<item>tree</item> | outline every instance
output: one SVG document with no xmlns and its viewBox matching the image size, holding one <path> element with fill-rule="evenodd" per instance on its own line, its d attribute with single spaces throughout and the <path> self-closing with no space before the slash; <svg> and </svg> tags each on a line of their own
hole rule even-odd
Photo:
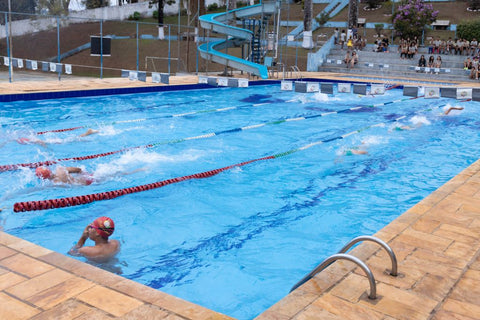
<svg viewBox="0 0 480 320">
<path fill-rule="evenodd" d="M 468 7 L 472 10 L 479 10 L 480 8 L 480 0 L 469 0 L 467 1 Z"/>
<path fill-rule="evenodd" d="M 376 9 L 378 6 L 381 0 L 368 0 L 366 1 L 367 3 L 367 7 L 370 9 Z"/>
<path fill-rule="evenodd" d="M 38 0 L 38 4 L 37 7 L 40 11 L 43 9 L 47 9 L 49 13 L 49 14 L 56 15 L 68 15 L 68 9 L 70 2 L 70 0 Z"/>
<path fill-rule="evenodd" d="M 478 39 L 480 39 L 480 20 L 478 19 L 476 20 L 463 22 L 457 25 L 457 31 L 458 37 L 463 38 L 468 40 L 472 40 L 473 38 Z"/>
<path fill-rule="evenodd" d="M 434 10 L 432 4 L 425 4 L 423 0 L 409 0 L 406 4 L 399 6 L 392 17 L 392 20 L 395 30 L 400 33 L 403 38 L 407 38 L 420 37 L 425 26 L 425 25 L 433 23 L 438 15 L 438 11 Z"/>
<path fill-rule="evenodd" d="M 87 9 L 93 9 L 97 8 L 104 7 L 108 6 L 109 4 L 108 0 L 83 0 L 82 2 L 84 3 Z"/>
<path fill-rule="evenodd" d="M 150 0 L 149 3 L 149 7 L 151 7 L 155 4 L 158 4 L 158 13 L 157 18 L 158 16 L 158 39 L 162 40 L 165 38 L 164 29 L 164 8 L 165 0 Z M 167 0 L 166 2 L 168 6 L 176 2 L 173 0 Z M 179 4 L 179 8 L 178 8 L 180 11 L 180 1 Z"/>
<path fill-rule="evenodd" d="M 35 13 L 35 0 L 19 0 L 15 1 L 11 1 L 11 11 L 15 13 L 11 15 L 12 20 L 17 20 L 28 19 L 32 16 L 17 14 L 16 13 L 28 13 L 32 14 Z M 8 11 L 8 1 L 0 1 L 0 11 Z M 0 16 L 0 24 L 4 24 L 5 17 L 3 13 Z"/>
<path fill-rule="evenodd" d="M 312 33 L 312 21 L 313 5 L 313 1 L 311 0 L 304 0 L 304 25 L 303 40 L 302 47 L 305 48 L 309 49 L 313 48 Z"/>
<path fill-rule="evenodd" d="M 349 3 L 349 9 L 348 24 L 348 28 L 351 29 L 354 27 L 356 27 L 358 22 L 358 0 L 350 0 Z"/>
</svg>

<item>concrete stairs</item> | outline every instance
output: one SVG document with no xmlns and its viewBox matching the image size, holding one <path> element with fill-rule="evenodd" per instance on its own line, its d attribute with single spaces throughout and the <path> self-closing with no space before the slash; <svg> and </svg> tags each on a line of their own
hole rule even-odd
<svg viewBox="0 0 480 320">
<path fill-rule="evenodd" d="M 346 49 L 341 50 L 337 44 L 330 52 L 324 61 L 323 65 L 318 68 L 318 71 L 327 72 L 333 72 L 364 75 L 407 78 L 423 79 L 435 81 L 450 81 L 477 82 L 480 80 L 472 80 L 469 78 L 470 70 L 466 71 L 463 68 L 463 62 L 466 60 L 467 56 L 441 54 L 442 62 L 442 67 L 439 73 L 427 73 L 415 70 L 414 66 L 417 66 L 419 58 L 423 54 L 427 61 L 431 54 L 428 54 L 428 49 L 422 47 L 413 59 L 400 59 L 400 55 L 396 46 L 392 46 L 389 52 L 373 52 L 373 46 L 368 46 L 359 52 L 359 62 L 353 69 L 347 68 L 343 60 L 345 57 Z M 439 54 L 434 54 L 435 60 Z M 341 64 L 337 63 L 341 60 Z"/>
</svg>

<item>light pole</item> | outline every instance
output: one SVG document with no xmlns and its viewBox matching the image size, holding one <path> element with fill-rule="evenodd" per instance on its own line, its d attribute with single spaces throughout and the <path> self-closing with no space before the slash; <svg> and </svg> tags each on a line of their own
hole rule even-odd
<svg viewBox="0 0 480 320">
<path fill-rule="evenodd" d="M 12 42 L 11 33 L 12 35 L 11 26 L 11 0 L 8 0 L 8 9 L 9 15 L 8 20 L 9 28 L 9 32 L 8 36 L 10 41 L 9 42 L 9 82 L 12 82 L 13 80 L 13 75 L 12 56 L 13 56 L 12 51 Z"/>
</svg>

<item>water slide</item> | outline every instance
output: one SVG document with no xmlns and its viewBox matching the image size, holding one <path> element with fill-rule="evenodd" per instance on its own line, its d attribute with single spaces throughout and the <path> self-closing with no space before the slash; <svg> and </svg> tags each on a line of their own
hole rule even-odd
<svg viewBox="0 0 480 320">
<path fill-rule="evenodd" d="M 227 48 L 234 47 L 238 47 L 244 44 L 251 42 L 255 35 L 250 30 L 228 25 L 228 21 L 236 21 L 236 19 L 246 19 L 255 16 L 259 16 L 263 17 L 272 15 L 278 8 L 278 1 L 262 1 L 261 4 L 249 6 L 221 13 L 207 14 L 199 17 L 201 27 L 206 30 L 221 34 L 227 35 L 229 39 L 209 42 L 200 45 L 198 48 L 202 58 L 233 68 L 257 75 L 263 79 L 268 79 L 268 71 L 266 66 L 243 59 L 218 51 Z"/>
</svg>

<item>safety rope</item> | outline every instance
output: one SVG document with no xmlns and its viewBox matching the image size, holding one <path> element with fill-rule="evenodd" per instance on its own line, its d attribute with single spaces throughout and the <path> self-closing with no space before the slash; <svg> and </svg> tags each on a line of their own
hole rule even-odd
<svg viewBox="0 0 480 320">
<path fill-rule="evenodd" d="M 266 160 L 270 160 L 289 155 L 302 150 L 305 150 L 314 146 L 345 138 L 349 136 L 366 130 L 370 128 L 383 126 L 387 123 L 392 122 L 396 122 L 407 117 L 402 116 L 391 120 L 367 126 L 351 132 L 329 139 L 317 141 L 301 147 L 273 155 L 247 161 L 212 170 L 185 176 L 170 179 L 143 185 L 104 192 L 86 195 L 44 200 L 18 202 L 14 204 L 14 212 L 18 212 L 50 209 L 81 205 L 99 201 L 113 199 L 128 194 L 159 188 L 171 184 L 187 180 L 205 178 L 213 176 L 221 172 L 256 162 Z M 442 106 L 426 109 L 433 110 Z"/>
<path fill-rule="evenodd" d="M 255 107 L 261 106 L 272 103 L 258 103 L 256 104 L 249 104 L 222 108 L 210 109 L 201 110 L 183 113 L 177 114 L 165 115 L 156 117 L 135 119 L 119 121 L 115 121 L 108 123 L 102 123 L 102 125 L 114 125 L 124 123 L 128 123 L 148 121 L 150 120 L 157 119 L 171 118 L 188 116 L 202 114 L 206 113 L 221 112 L 243 108 L 252 106 Z M 72 131 L 84 128 L 88 128 L 90 126 L 80 126 L 76 127 L 61 129 L 57 129 L 44 131 L 36 132 L 37 135 L 40 135 L 52 132 L 61 132 Z M 291 100 L 286 102 L 292 102 Z M 190 102 L 193 104 L 194 102 Z"/>
<path fill-rule="evenodd" d="M 7 171 L 16 170 L 22 167 L 35 168 L 41 166 L 49 166 L 60 162 L 73 160 L 78 161 L 87 160 L 111 155 L 135 149 L 146 148 L 151 148 L 163 145 L 185 142 L 185 141 L 209 138 L 223 134 L 231 133 L 264 127 L 262 126 L 281 124 L 287 122 L 304 120 L 327 116 L 333 114 L 343 113 L 349 111 L 353 111 L 365 108 L 373 108 L 418 98 L 414 97 L 412 98 L 405 98 L 377 104 L 371 105 L 348 108 L 341 110 L 323 113 L 315 115 L 303 116 L 278 120 L 257 124 L 225 130 L 217 132 L 213 132 L 197 136 L 175 139 L 162 142 L 157 142 L 142 146 L 131 147 L 99 154 L 95 154 L 86 156 L 74 157 L 39 162 L 4 165 L 0 165 L 0 172 Z"/>
</svg>

